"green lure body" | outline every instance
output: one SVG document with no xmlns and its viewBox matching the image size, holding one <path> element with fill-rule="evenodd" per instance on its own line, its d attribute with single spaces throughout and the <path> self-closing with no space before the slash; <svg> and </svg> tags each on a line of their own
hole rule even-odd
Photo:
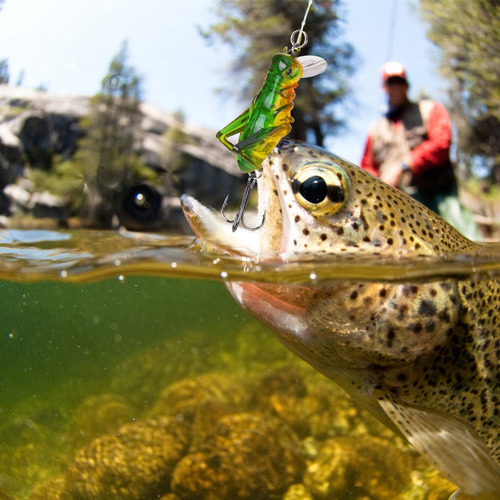
<svg viewBox="0 0 500 500">
<path fill-rule="evenodd" d="M 278 143 L 284 137 L 291 131 L 293 120 L 291 116 L 295 94 L 294 90 L 303 74 L 302 66 L 297 57 L 284 53 L 278 53 L 273 56 L 271 65 L 261 89 L 254 98 L 249 108 L 217 133 L 217 139 L 231 151 L 237 155 L 238 166 L 242 172 L 251 172 L 255 170 L 262 170 L 261 164 Z M 227 138 L 240 133 L 238 144 L 233 145 Z"/>
</svg>

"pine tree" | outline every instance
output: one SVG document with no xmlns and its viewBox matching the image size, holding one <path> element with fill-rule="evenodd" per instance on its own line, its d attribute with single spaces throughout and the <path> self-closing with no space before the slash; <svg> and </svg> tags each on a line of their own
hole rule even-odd
<svg viewBox="0 0 500 500">
<path fill-rule="evenodd" d="M 9 74 L 9 67 L 7 58 L 2 60 L 0 60 L 0 84 L 8 84 L 10 79 Z"/>
<path fill-rule="evenodd" d="M 500 2 L 496 0 L 420 0 L 420 11 L 423 18 L 429 23 L 428 36 L 441 50 L 439 69 L 444 78 L 450 82 L 449 92 L 451 107 L 451 116 L 458 133 L 457 149 L 459 163 L 465 176 L 470 176 L 472 165 L 478 165 L 490 172 L 490 177 L 493 182 L 500 183 Z"/>
<path fill-rule="evenodd" d="M 249 105 L 252 97 L 260 88 L 274 53 L 282 51 L 285 45 L 290 46 L 290 34 L 300 27 L 308 2 L 307 0 L 292 0 L 285 2 L 280 0 L 220 0 L 217 11 L 220 21 L 210 26 L 203 34 L 209 40 L 219 40 L 236 48 L 232 64 L 232 74 L 237 77 L 241 100 Z M 345 102 L 350 90 L 346 79 L 353 73 L 354 49 L 350 44 L 339 42 L 343 22 L 340 17 L 341 0 L 316 2 L 310 11 L 305 29 L 309 40 L 308 45 L 301 51 L 301 55 L 313 54 L 324 58 L 328 64 L 327 72 L 313 78 L 303 79 L 298 83 L 292 116 L 296 119 L 290 137 L 302 140 L 313 140 L 319 145 L 323 145 L 325 137 L 338 131 L 343 124 L 343 120 L 335 116 L 336 107 Z"/>
<path fill-rule="evenodd" d="M 132 175 L 134 167 L 137 163 L 140 152 L 141 136 L 141 124 L 142 116 L 140 108 L 141 91 L 140 87 L 141 81 L 134 68 L 127 64 L 127 43 L 124 42 L 118 54 L 112 59 L 107 73 L 101 83 L 101 91 L 91 100 L 91 110 L 88 122 L 88 137 L 79 144 L 82 152 L 92 157 L 91 163 L 96 167 L 97 181 L 102 188 L 108 188 L 112 189 Z"/>
</svg>

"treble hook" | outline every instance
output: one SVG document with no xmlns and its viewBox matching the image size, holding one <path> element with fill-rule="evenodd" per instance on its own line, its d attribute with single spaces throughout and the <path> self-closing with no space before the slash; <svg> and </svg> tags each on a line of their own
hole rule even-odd
<svg viewBox="0 0 500 500">
<path fill-rule="evenodd" d="M 229 219 L 224 212 L 226 208 L 228 203 L 229 195 L 227 195 L 223 203 L 221 210 L 221 214 L 226 222 L 232 223 L 232 230 L 234 233 L 240 224 L 244 229 L 254 231 L 259 229 L 263 226 L 265 219 L 265 212 L 262 218 L 260 225 L 256 227 L 248 227 L 244 221 L 244 213 L 247 207 L 251 191 L 253 189 L 257 182 L 258 177 L 256 175 L 254 170 L 248 174 L 248 179 L 240 206 L 239 210 L 235 216 L 233 220 Z"/>
</svg>

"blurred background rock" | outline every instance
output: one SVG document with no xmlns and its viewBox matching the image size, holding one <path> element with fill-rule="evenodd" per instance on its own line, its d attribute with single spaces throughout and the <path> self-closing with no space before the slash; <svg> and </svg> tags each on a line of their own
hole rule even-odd
<svg viewBox="0 0 500 500">
<path fill-rule="evenodd" d="M 110 74 L 103 79 L 102 92 L 94 97 L 51 95 L 42 90 L 34 90 L 0 84 L 0 223 L 7 227 L 73 227 L 108 228 L 123 226 L 130 230 L 161 230 L 187 232 L 178 199 L 179 194 L 186 192 L 215 207 L 220 206 L 228 193 L 243 189 L 245 179 L 235 167 L 233 154 L 218 145 L 213 130 L 185 123 L 180 114 L 170 114 L 140 100 L 138 91 L 139 81 L 126 80 L 122 74 L 126 65 L 122 57 L 121 67 L 116 68 L 116 59 L 110 66 Z"/>
</svg>

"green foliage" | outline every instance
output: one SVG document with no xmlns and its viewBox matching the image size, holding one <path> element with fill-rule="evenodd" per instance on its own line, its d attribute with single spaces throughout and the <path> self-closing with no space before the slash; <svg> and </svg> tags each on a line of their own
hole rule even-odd
<svg viewBox="0 0 500 500">
<path fill-rule="evenodd" d="M 63 161 L 60 156 L 54 158 L 53 166 L 50 171 L 46 171 L 39 169 L 30 169 L 27 174 L 27 178 L 32 182 L 35 187 L 35 191 L 40 192 L 46 191 L 56 195 L 67 199 L 72 207 L 76 208 L 82 200 L 82 192 L 86 173 L 81 162 L 75 160 Z"/>
<path fill-rule="evenodd" d="M 451 114 L 458 131 L 458 153 L 459 161 L 466 175 L 470 175 L 472 165 L 478 165 L 500 183 L 500 3 L 496 0 L 420 0 L 420 11 L 422 16 L 429 24 L 428 37 L 441 49 L 440 70 L 444 78 L 450 82 L 449 92 L 451 104 Z"/>
<path fill-rule="evenodd" d="M 500 184 L 484 186 L 484 182 L 476 178 L 471 178 L 466 185 L 466 189 L 473 195 L 481 199 L 485 204 L 490 203 L 500 203 Z"/>
<path fill-rule="evenodd" d="M 0 84 L 8 84 L 10 76 L 9 75 L 9 67 L 7 58 L 2 60 L 0 60 Z"/>
<path fill-rule="evenodd" d="M 124 42 L 118 54 L 112 59 L 107 73 L 101 82 L 101 91 L 91 99 L 91 107 L 89 115 L 80 124 L 87 132 L 86 137 L 80 140 L 79 148 L 74 160 L 84 166 L 79 169 L 86 171 L 86 175 L 94 177 L 101 191 L 112 190 L 138 176 L 149 179 L 155 178 L 156 174 L 140 162 L 141 129 L 142 113 L 140 108 L 141 98 L 141 80 L 134 68 L 127 63 L 128 56 L 127 43 Z"/>
<path fill-rule="evenodd" d="M 244 102 L 249 106 L 252 96 L 259 91 L 274 53 L 282 51 L 285 46 L 290 44 L 290 34 L 300 27 L 308 2 L 307 0 L 292 0 L 286 3 L 286 9 L 281 0 L 219 0 L 217 12 L 220 21 L 210 27 L 202 33 L 210 41 L 218 40 L 231 45 L 235 50 L 232 65 L 232 74 L 238 78 L 236 85 Z M 338 42 L 342 29 L 342 22 L 340 18 L 341 0 L 335 0 L 327 2 L 316 2 L 309 14 L 305 29 L 309 38 L 308 45 L 301 51 L 301 55 L 313 54 L 324 58 L 328 64 L 327 72 L 313 78 L 300 80 L 293 114 L 295 123 L 290 136 L 299 139 L 306 139 L 309 132 L 313 134 L 317 144 L 322 145 L 326 135 L 336 133 L 344 122 L 335 116 L 335 108 L 346 100 L 350 91 L 347 80 L 354 70 L 354 49 L 350 44 Z"/>
<path fill-rule="evenodd" d="M 30 180 L 34 183 L 37 191 L 46 190 L 54 194 L 71 198 L 76 206 L 81 200 L 81 194 L 84 183 L 91 181 L 105 195 L 136 179 L 156 181 L 159 175 L 140 161 L 141 129 L 142 113 L 140 108 L 141 80 L 133 68 L 127 64 L 127 44 L 123 43 L 120 52 L 112 59 L 107 73 L 101 83 L 101 91 L 90 100 L 90 113 L 79 121 L 84 134 L 78 143 L 78 148 L 73 158 L 64 160 L 56 156 L 51 171 L 32 170 L 29 175 Z"/>
</svg>

